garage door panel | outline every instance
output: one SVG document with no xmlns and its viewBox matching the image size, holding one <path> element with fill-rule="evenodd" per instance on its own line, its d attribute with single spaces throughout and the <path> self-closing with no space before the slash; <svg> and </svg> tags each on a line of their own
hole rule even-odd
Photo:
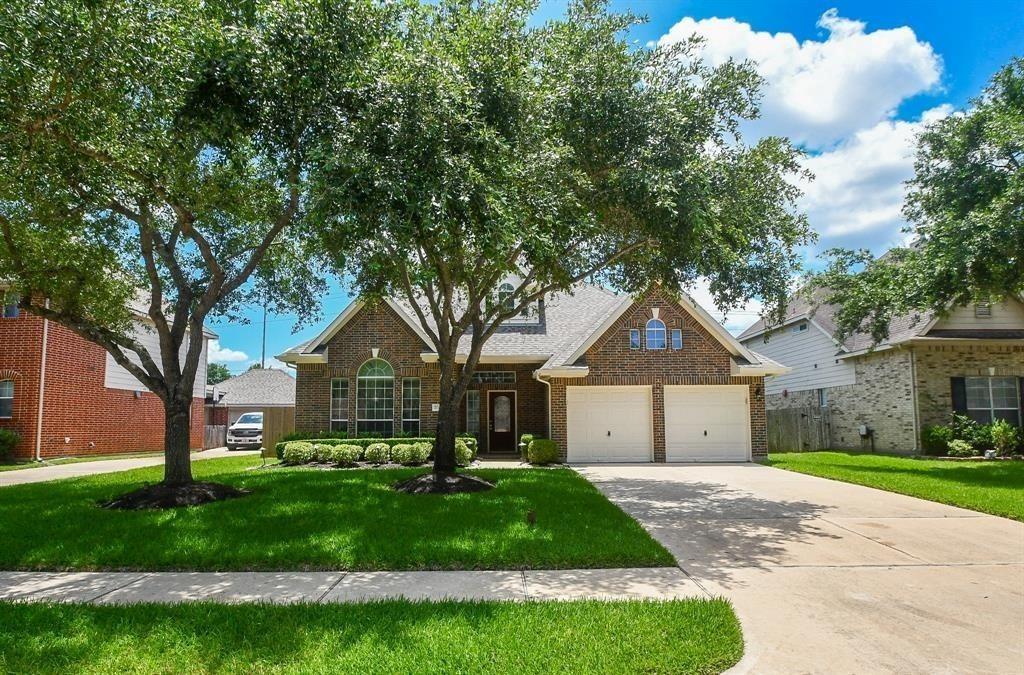
<svg viewBox="0 0 1024 675">
<path fill-rule="evenodd" d="M 567 428 L 569 461 L 585 462 L 647 462 L 652 460 L 651 408 L 650 387 L 567 387 Z"/>
<path fill-rule="evenodd" d="M 668 461 L 746 461 L 750 458 L 749 443 L 749 410 L 747 386 L 722 385 L 718 386 L 666 386 L 665 394 L 666 457 Z"/>
</svg>

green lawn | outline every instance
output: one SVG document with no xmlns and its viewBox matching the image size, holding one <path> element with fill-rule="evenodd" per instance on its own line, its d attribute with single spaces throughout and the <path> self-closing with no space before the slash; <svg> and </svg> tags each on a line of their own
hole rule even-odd
<svg viewBox="0 0 1024 675">
<path fill-rule="evenodd" d="M 744 651 L 739 623 L 725 600 L 680 600 L 664 602 L 451 602 L 435 603 L 394 601 L 360 604 L 275 606 L 198 604 L 109 606 L 0 603 L 0 672 L 169 673 L 276 672 L 425 673 L 719 673 L 736 663 Z"/>
<path fill-rule="evenodd" d="M 949 461 L 886 455 L 838 452 L 776 453 L 769 456 L 768 463 L 772 466 L 818 476 L 882 489 L 983 512 L 1024 521 L 1024 461 Z"/>
<path fill-rule="evenodd" d="M 378 470 L 321 470 L 301 468 L 247 469 L 260 463 L 258 456 L 194 462 L 195 477 L 223 482 L 253 490 L 251 496 L 197 507 L 160 511 L 116 511 L 100 509 L 96 504 L 161 477 L 162 467 L 0 489 L 0 569 L 265 570 L 345 569 L 354 570 L 571 568 L 675 565 L 674 558 L 641 527 L 575 472 L 567 469 L 497 469 L 472 472 L 496 482 L 496 489 L 484 493 L 443 496 L 398 494 L 391 489 L 392 483 L 424 471 L 420 469 Z M 536 511 L 536 526 L 527 524 L 527 511 Z"/>
</svg>

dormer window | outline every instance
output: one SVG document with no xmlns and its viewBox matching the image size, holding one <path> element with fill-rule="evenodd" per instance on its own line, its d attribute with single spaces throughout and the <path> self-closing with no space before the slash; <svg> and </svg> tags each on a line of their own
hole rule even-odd
<svg viewBox="0 0 1024 675">
<path fill-rule="evenodd" d="M 649 350 L 665 350 L 667 345 L 666 326 L 662 320 L 655 318 L 651 318 L 646 325 L 646 348 Z"/>
<path fill-rule="evenodd" d="M 808 323 L 799 323 L 791 328 L 792 333 L 796 333 L 805 332 L 808 327 Z"/>
<path fill-rule="evenodd" d="M 497 296 L 498 303 L 502 307 L 504 311 L 510 311 L 513 307 L 513 298 L 515 290 L 512 284 L 506 282 L 501 284 L 498 289 Z"/>
</svg>

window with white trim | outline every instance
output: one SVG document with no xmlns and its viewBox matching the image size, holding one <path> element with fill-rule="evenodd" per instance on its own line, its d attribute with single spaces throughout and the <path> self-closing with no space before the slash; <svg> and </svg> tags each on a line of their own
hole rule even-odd
<svg viewBox="0 0 1024 675">
<path fill-rule="evenodd" d="M 477 390 L 468 390 L 466 393 L 466 430 L 470 433 L 479 433 L 480 411 L 480 392 Z"/>
<path fill-rule="evenodd" d="M 512 284 L 506 282 L 500 285 L 497 294 L 498 303 L 505 311 L 512 309 L 513 305 L 513 298 L 515 290 Z"/>
<path fill-rule="evenodd" d="M 371 359 L 361 366 L 357 375 L 357 406 L 356 429 L 357 433 L 379 434 L 384 437 L 394 436 L 394 371 L 388 362 L 381 359 Z"/>
<path fill-rule="evenodd" d="M 683 348 L 682 331 L 681 329 L 676 328 L 671 330 L 671 342 L 673 350 L 680 350 Z"/>
<path fill-rule="evenodd" d="M 0 308 L 0 318 L 18 318 L 20 312 L 19 309 L 18 304 L 20 300 L 20 296 L 14 293 L 4 293 L 0 295 L 0 300 L 2 300 L 2 308 Z"/>
<path fill-rule="evenodd" d="M 14 389 L 14 384 L 13 380 L 0 380 L 0 418 L 13 418 Z"/>
<path fill-rule="evenodd" d="M 419 435 L 420 431 L 420 414 L 421 386 L 419 378 L 403 378 L 402 385 L 402 429 L 403 433 Z"/>
<path fill-rule="evenodd" d="M 479 384 L 514 384 L 516 381 L 516 373 L 513 371 L 481 371 L 473 373 L 472 381 Z"/>
<path fill-rule="evenodd" d="M 1020 407 L 1017 377 L 965 377 L 967 415 L 979 423 L 986 424 L 1002 419 L 1020 427 Z"/>
<path fill-rule="evenodd" d="M 641 342 L 640 331 L 637 327 L 629 330 L 629 345 L 631 350 L 639 350 L 641 347 Z"/>
<path fill-rule="evenodd" d="M 348 416 L 349 384 L 347 379 L 336 378 L 331 380 L 330 426 L 330 431 L 348 432 Z"/>
<path fill-rule="evenodd" d="M 818 405 L 823 408 L 828 406 L 828 394 L 827 389 L 819 388 L 817 391 Z"/>
<path fill-rule="evenodd" d="M 662 350 L 666 349 L 666 326 L 660 319 L 652 318 L 646 322 L 646 348 L 649 350 Z"/>
</svg>

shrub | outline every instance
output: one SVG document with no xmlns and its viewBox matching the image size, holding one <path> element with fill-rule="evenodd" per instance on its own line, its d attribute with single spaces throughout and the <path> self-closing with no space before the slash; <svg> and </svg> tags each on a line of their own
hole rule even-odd
<svg viewBox="0 0 1024 675">
<path fill-rule="evenodd" d="M 350 466 L 359 461 L 363 451 L 359 446 L 350 444 L 340 444 L 336 445 L 328 445 L 320 446 L 322 450 L 322 454 L 318 453 L 321 459 L 335 463 L 342 466 Z"/>
<path fill-rule="evenodd" d="M 529 443 L 527 451 L 527 459 L 532 464 L 548 464 L 557 462 L 559 459 L 559 450 L 557 444 L 554 440 L 544 439 L 535 439 Z"/>
<path fill-rule="evenodd" d="M 478 440 L 474 435 L 470 434 L 457 434 L 457 440 L 462 440 L 470 450 L 473 458 L 477 457 L 478 451 Z M 429 439 L 432 443 L 434 439 Z"/>
<path fill-rule="evenodd" d="M 922 430 L 922 445 L 923 449 L 926 454 L 942 456 L 946 455 L 949 442 L 954 439 L 954 434 L 953 430 L 950 426 L 940 425 L 934 425 L 930 426 L 925 426 Z"/>
<path fill-rule="evenodd" d="M 456 464 L 459 466 L 467 466 L 473 461 L 475 454 L 470 448 L 463 438 L 457 438 L 455 442 L 455 448 Z"/>
<path fill-rule="evenodd" d="M 375 464 L 383 464 L 389 462 L 391 455 L 391 445 L 381 442 L 376 442 L 368 445 L 364 452 L 364 457 L 365 461 Z"/>
<path fill-rule="evenodd" d="M 410 464 L 418 465 L 426 462 L 431 454 L 432 448 L 432 444 L 427 442 L 418 442 L 411 445 L 412 448 L 412 452 Z"/>
<path fill-rule="evenodd" d="M 407 465 L 412 463 L 413 444 L 403 443 L 392 446 L 391 449 L 391 461 L 400 464 Z"/>
<path fill-rule="evenodd" d="M 949 442 L 948 455 L 952 457 L 969 457 L 974 456 L 975 452 L 970 443 L 961 439 L 955 439 Z"/>
<path fill-rule="evenodd" d="M 536 437 L 532 434 L 525 433 L 521 435 L 519 448 L 521 457 L 524 461 L 527 460 L 528 454 L 528 449 L 529 445 Z"/>
<path fill-rule="evenodd" d="M 1010 424 L 1005 420 L 1000 419 L 991 425 L 990 433 L 992 444 L 998 455 L 1003 456 L 1012 454 L 1017 447 L 1019 440 L 1017 429 Z"/>
<path fill-rule="evenodd" d="M 950 425 L 953 431 L 953 438 L 968 442 L 974 449 L 980 453 L 992 446 L 991 424 L 980 424 L 965 415 L 953 413 Z"/>
<path fill-rule="evenodd" d="M 315 446 L 311 443 L 303 441 L 293 441 L 285 444 L 282 460 L 288 464 L 300 464 L 309 463 L 315 460 L 316 456 Z"/>
<path fill-rule="evenodd" d="M 19 434 L 13 430 L 5 429 L 0 429 L 0 461 L 10 461 L 13 457 L 14 449 L 20 438 Z"/>
</svg>

